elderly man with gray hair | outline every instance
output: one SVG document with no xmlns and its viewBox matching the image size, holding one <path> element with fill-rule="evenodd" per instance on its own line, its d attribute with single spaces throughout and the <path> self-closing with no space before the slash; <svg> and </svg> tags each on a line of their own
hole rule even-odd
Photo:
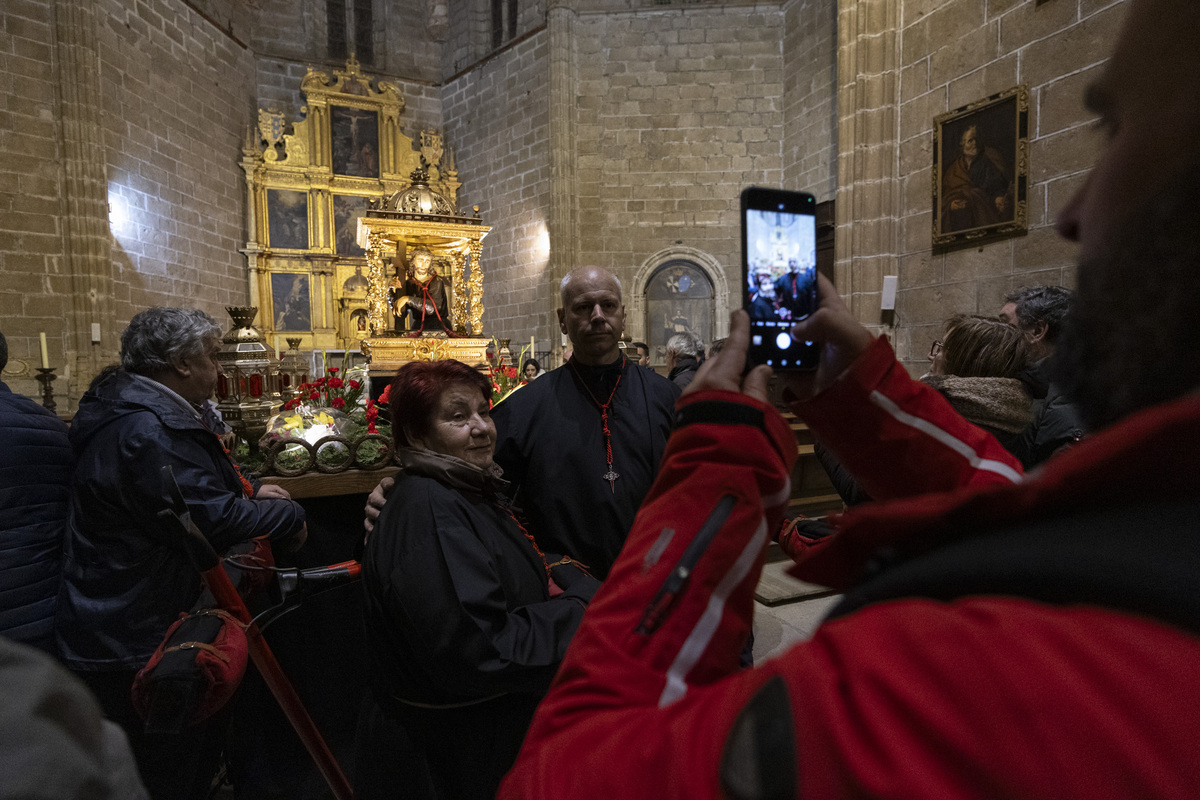
<svg viewBox="0 0 1200 800">
<path fill-rule="evenodd" d="M 304 511 L 281 488 L 248 482 L 240 473 L 202 410 L 217 382 L 221 330 L 210 316 L 199 310 L 152 308 L 134 316 L 121 338 L 121 366 L 105 369 L 83 396 L 69 433 L 76 460 L 65 542 L 56 627 L 62 661 L 95 692 L 106 715 L 126 730 L 144 780 L 153 797 L 187 798 L 205 796 L 220 750 L 221 724 L 203 724 L 177 737 L 148 737 L 131 704 L 130 689 L 136 672 L 148 662 L 172 621 L 198 601 L 202 579 L 177 543 L 166 540 L 156 514 L 168 506 L 160 470 L 171 465 L 193 520 L 218 553 L 249 539 L 267 537 L 282 549 L 298 549 L 307 535 Z"/>
<path fill-rule="evenodd" d="M 690 384 L 703 359 L 704 353 L 704 347 L 699 337 L 689 331 L 675 334 L 668 339 L 666 347 L 668 378 L 682 390 Z"/>
</svg>

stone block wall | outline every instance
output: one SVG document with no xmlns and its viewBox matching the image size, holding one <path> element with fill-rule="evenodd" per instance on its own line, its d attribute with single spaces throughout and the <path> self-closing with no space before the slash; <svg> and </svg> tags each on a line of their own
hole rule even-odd
<svg viewBox="0 0 1200 800">
<path fill-rule="evenodd" d="M 740 229 L 738 195 L 744 185 L 779 186 L 784 179 L 784 14 L 776 5 L 726 5 L 581 15 L 575 29 L 578 66 L 575 166 L 577 171 L 579 262 L 603 265 L 623 278 L 627 297 L 640 295 L 645 287 L 632 285 L 639 268 L 657 253 L 677 247 L 692 248 L 706 254 L 725 271 L 715 282 L 734 288 L 740 283 Z M 645 319 L 627 318 L 627 331 L 636 339 L 645 335 Z M 728 320 L 716 319 L 719 336 Z"/>
<path fill-rule="evenodd" d="M 784 5 L 785 23 L 783 50 L 784 76 L 783 106 L 784 118 L 784 188 L 810 192 L 820 202 L 835 199 L 837 187 L 836 61 L 837 57 L 836 0 L 792 0 Z"/>
<path fill-rule="evenodd" d="M 1082 104 L 1083 89 L 1098 76 L 1115 38 L 1127 4 L 1118 0 L 1051 0 L 1039 6 L 1032 0 L 937 0 L 904 0 L 899 13 L 899 95 L 895 246 L 900 289 L 894 334 L 900 357 L 915 374 L 925 371 L 929 344 L 940 335 L 944 318 L 956 312 L 995 314 L 1008 291 L 1023 285 L 1074 284 L 1074 246 L 1058 237 L 1053 229 L 1055 216 L 1084 178 L 1097 153 L 1100 136 L 1089 129 L 1091 117 Z M 937 254 L 931 249 L 933 117 L 1018 84 L 1027 85 L 1030 98 L 1028 236 Z"/>
<path fill-rule="evenodd" d="M 0 115 L 0 331 L 7 339 L 10 361 L 3 379 L 15 391 L 35 397 L 40 391 L 32 376 L 40 365 L 38 332 L 47 332 L 50 363 L 61 371 L 68 342 L 63 325 L 70 316 L 72 282 L 63 251 L 63 202 L 60 169 L 61 154 L 53 36 L 54 21 L 52 4 L 38 0 L 13 0 L 0 7 L 0 77 L 4 87 L 4 113 Z"/>
<path fill-rule="evenodd" d="M 513 338 L 514 352 L 534 334 L 544 343 L 551 334 L 550 321 L 538 312 L 548 277 L 548 222 L 551 186 L 549 148 L 549 103 L 547 97 L 547 37 L 544 30 L 508 48 L 443 87 L 443 112 L 448 145 L 453 149 L 463 187 L 459 198 L 461 212 L 470 214 L 472 205 L 479 205 L 481 218 L 494 228 L 483 241 L 485 335 Z"/>
<path fill-rule="evenodd" d="M 249 293 L 244 260 L 238 250 L 245 242 L 245 183 L 237 162 L 249 114 L 253 111 L 255 70 L 252 53 L 180 0 L 157 0 L 132 6 L 118 0 L 105 0 L 98 27 L 109 194 L 116 318 L 122 324 L 140 309 L 155 305 L 187 305 L 205 309 L 224 325 L 228 320 L 224 306 L 246 303 Z"/>
</svg>

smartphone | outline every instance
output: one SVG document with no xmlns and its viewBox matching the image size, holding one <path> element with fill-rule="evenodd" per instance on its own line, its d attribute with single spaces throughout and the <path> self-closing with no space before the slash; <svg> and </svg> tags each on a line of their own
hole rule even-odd
<svg viewBox="0 0 1200 800">
<path fill-rule="evenodd" d="M 743 307 L 750 317 L 750 342 L 748 360 L 752 365 L 765 364 L 779 371 L 812 370 L 818 366 L 819 348 L 814 342 L 792 339 L 789 330 L 795 322 L 808 316 L 817 308 L 815 200 L 812 194 L 749 186 L 741 194 L 742 266 Z"/>
</svg>

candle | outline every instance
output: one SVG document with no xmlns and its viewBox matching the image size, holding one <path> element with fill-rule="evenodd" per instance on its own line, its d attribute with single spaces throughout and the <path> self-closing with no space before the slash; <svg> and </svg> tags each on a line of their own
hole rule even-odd
<svg viewBox="0 0 1200 800">
<path fill-rule="evenodd" d="M 49 367 L 47 341 L 45 332 L 39 332 L 40 346 L 41 364 L 43 369 L 48 369 Z"/>
<path fill-rule="evenodd" d="M 535 336 L 531 334 L 529 349 L 529 356 L 531 359 L 535 357 Z"/>
</svg>

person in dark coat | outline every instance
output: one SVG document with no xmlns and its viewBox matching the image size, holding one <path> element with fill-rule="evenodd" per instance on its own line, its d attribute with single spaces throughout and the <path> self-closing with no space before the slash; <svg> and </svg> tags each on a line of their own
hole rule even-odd
<svg viewBox="0 0 1200 800">
<path fill-rule="evenodd" d="M 1030 455 L 1022 464 L 1028 470 L 1082 439 L 1087 432 L 1075 405 L 1068 401 L 1060 387 L 1050 381 L 1047 375 L 1049 362 L 1057 347 L 1068 312 L 1075 299 L 1075 291 L 1061 286 L 1021 287 L 1007 296 L 998 316 L 1003 321 L 1020 329 L 1029 342 L 1031 353 L 1029 362 L 1021 376 L 1028 392 L 1034 398 L 1033 419 L 1022 435 L 1022 448 Z"/>
<path fill-rule="evenodd" d="M 390 389 L 393 434 L 402 466 L 364 550 L 363 586 L 373 694 L 383 713 L 407 732 L 425 756 L 436 795 L 442 798 L 491 798 L 516 755 L 536 705 L 544 695 L 599 582 L 564 556 L 541 551 L 504 500 L 506 484 L 492 458 L 497 434 L 489 412 L 491 385 L 479 372 L 457 361 L 413 362 L 399 369 Z M 391 791 L 408 796 L 411 777 L 397 776 Z M 386 759 L 388 755 L 367 750 L 359 759 Z"/>
<path fill-rule="evenodd" d="M 667 343 L 667 357 L 668 377 L 681 391 L 689 385 L 700 365 L 703 354 L 703 345 L 695 335 L 688 333 L 680 333 L 672 336 Z"/>
<path fill-rule="evenodd" d="M 220 725 L 201 725 L 176 738 L 146 736 L 129 699 L 135 673 L 148 662 L 172 622 L 199 599 L 202 579 L 178 544 L 165 540 L 156 514 L 169 506 L 160 470 L 171 465 L 192 519 L 219 554 L 238 542 L 265 536 L 284 550 L 300 546 L 307 534 L 304 511 L 280 488 L 246 481 L 200 412 L 216 385 L 220 327 L 203 311 L 153 307 L 134 316 L 121 339 L 121 367 L 103 371 L 83 396 L 69 433 L 76 459 L 63 557 L 63 578 L 58 597 L 56 628 L 61 659 L 95 692 L 107 717 L 121 725 L 128 734 L 145 783 L 154 798 L 205 797 L 220 748 Z"/>
<path fill-rule="evenodd" d="M 54 619 L 60 573 L 61 540 L 68 512 L 71 451 L 66 425 L 53 414 L 24 395 L 14 394 L 7 385 L 0 381 L 0 635 L 55 654 Z M 4 336 L 0 333 L 0 371 L 8 364 L 8 349 Z"/>
</svg>

